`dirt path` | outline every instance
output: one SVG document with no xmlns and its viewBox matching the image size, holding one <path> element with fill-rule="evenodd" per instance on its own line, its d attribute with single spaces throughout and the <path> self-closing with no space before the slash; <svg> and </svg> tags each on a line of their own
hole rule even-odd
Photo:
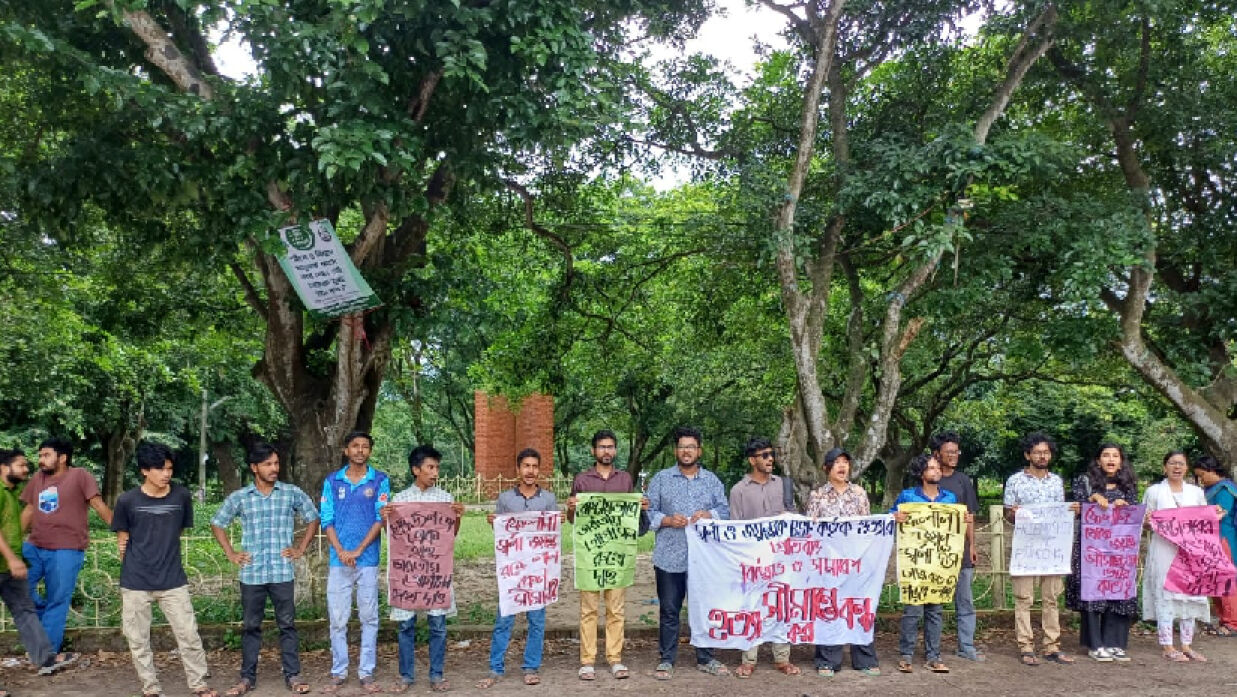
<svg viewBox="0 0 1237 697">
<path fill-rule="evenodd" d="M 1237 684 L 1232 667 L 1237 661 L 1237 640 L 1203 637 L 1196 646 L 1212 660 L 1205 664 L 1170 664 L 1162 660 L 1152 636 L 1133 636 L 1130 651 L 1134 659 L 1130 664 L 1098 664 L 1080 656 L 1077 665 L 1067 667 L 1049 664 L 1033 668 L 1019 666 L 1009 630 L 994 630 L 983 636 L 991 660 L 979 664 L 951 658 L 952 674 L 930 675 L 917 666 L 915 674 L 901 675 L 892 668 L 896 655 L 896 636 L 881 633 L 877 644 L 885 675 L 871 679 L 846 669 L 830 680 L 818 678 L 809 669 L 799 678 L 780 675 L 767 666 L 768 654 L 761 653 L 762 664 L 753 679 L 714 678 L 692 670 L 691 648 L 684 645 L 680 653 L 679 671 L 671 682 L 656 682 L 651 675 L 657 657 L 656 646 L 649 640 L 631 641 L 625 658 L 634 673 L 628 681 L 616 681 L 603 672 L 592 685 L 576 679 L 578 644 L 572 641 L 548 642 L 540 687 L 524 687 L 518 675 L 520 641 L 514 643 L 508 655 L 509 678 L 484 694 L 496 697 L 572 694 L 709 695 L 725 694 L 730 697 L 866 695 L 878 690 L 882 697 L 918 697 L 945 689 L 952 695 L 1077 695 L 1125 697 L 1132 695 L 1233 695 Z M 0 669 L 0 681 L 17 695 L 31 697 L 124 696 L 140 692 L 133 670 L 126 654 L 91 655 L 91 664 L 50 678 L 38 678 L 25 669 Z M 467 647 L 452 642 L 448 651 L 446 675 L 457 693 L 480 694 L 472 685 L 487 673 L 488 641 L 472 641 Z M 279 678 L 278 657 L 268 650 L 262 656 L 256 697 L 288 695 Z M 158 654 L 160 670 L 168 696 L 189 694 L 174 655 Z M 236 652 L 212 653 L 213 684 L 221 688 L 232 682 L 240 655 Z M 304 677 L 321 681 L 329 667 L 329 651 L 303 652 Z M 380 646 L 378 679 L 385 685 L 397 680 L 395 646 Z M 424 648 L 418 647 L 418 683 L 409 694 L 428 694 Z M 797 646 L 792 657 L 805 670 L 811 667 L 811 647 Z M 736 651 L 719 651 L 719 657 L 732 667 L 739 659 Z M 354 681 L 340 693 L 352 697 L 362 694 Z M 1076 634 L 1066 633 L 1066 646 L 1076 646 Z M 953 649 L 952 637 L 945 637 L 945 649 Z"/>
</svg>

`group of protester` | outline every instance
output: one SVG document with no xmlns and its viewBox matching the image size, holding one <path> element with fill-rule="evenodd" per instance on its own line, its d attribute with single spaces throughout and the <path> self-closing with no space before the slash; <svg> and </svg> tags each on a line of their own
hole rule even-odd
<svg viewBox="0 0 1237 697">
<path fill-rule="evenodd" d="M 116 533 L 121 562 L 122 626 L 145 697 L 162 694 L 150 644 L 151 605 L 158 602 L 173 631 L 190 690 L 198 697 L 217 697 L 206 682 L 208 671 L 181 559 L 180 533 L 193 525 L 193 497 L 172 480 L 173 454 L 165 445 L 143 442 L 135 451 L 142 484 L 120 496 L 113 512 L 102 500 L 93 476 L 71 465 L 72 446 L 51 438 L 39 446 L 39 471 L 29 478 L 27 458 L 20 450 L 0 450 L 0 592 L 31 660 L 41 674 L 51 674 L 79 660 L 77 654 L 59 652 L 68 610 L 88 540 L 87 511 L 93 509 Z M 457 533 L 464 507 L 437 484 L 442 455 L 431 446 L 418 446 L 408 455 L 413 484 L 392 496 L 390 478 L 370 463 L 373 441 L 367 433 L 353 432 L 343 442 L 344 465 L 325 479 L 318 507 L 299 487 L 279 480 L 279 455 L 271 445 L 258 443 L 245 455 L 254 483 L 230 494 L 211 520 L 212 531 L 229 560 L 239 567 L 242 623 L 240 680 L 224 694 L 237 697 L 255 689 L 263 619 L 268 598 L 273 606 L 285 685 L 296 694 L 312 689 L 300 672 L 293 565 L 322 530 L 331 547 L 327 594 L 332 664 L 324 692 L 336 692 L 347 682 L 350 666 L 347 630 L 354 599 L 362 634 L 356 673 L 364 692 L 406 692 L 415 682 L 416 613 L 393 607 L 390 618 L 398 622 L 398 684 L 384 688 L 375 681 L 379 611 L 378 569 L 382 530 L 391 513 L 388 503 L 429 502 L 451 503 Z M 685 426 L 672 434 L 676 464 L 653 475 L 642 500 L 641 527 L 655 533 L 653 563 L 660 614 L 658 680 L 672 679 L 677 660 L 681 611 L 688 589 L 687 528 L 702 519 L 750 520 L 797 512 L 791 482 L 775 474 L 775 451 L 768 439 L 752 438 L 744 450 L 751 470 L 727 494 L 720 478 L 700 465 L 702 434 Z M 1139 609 L 1135 600 L 1086 601 L 1079 592 L 1080 543 L 1075 537 L 1072 576 L 1014 576 L 1016 635 L 1023 665 L 1075 662 L 1061 647 L 1057 600 L 1064 586 L 1068 607 L 1081 613 L 1080 641 L 1094 661 L 1128 661 L 1128 633 Z M 914 485 L 899 494 L 890 512 L 904 523 L 903 503 L 961 504 L 967 509 L 963 559 L 954 596 L 959 658 L 985 661 L 975 642 L 976 621 L 972 585 L 976 558 L 974 515 L 980 506 L 974 482 L 957 468 L 961 452 L 958 434 L 944 431 L 931 440 L 931 453 L 914 457 L 908 469 Z M 1210 621 L 1210 599 L 1166 591 L 1163 585 L 1177 548 L 1153 533 L 1143 579 L 1142 617 L 1156 623 L 1164 658 L 1174 662 L 1207 660 L 1192 646 L 1196 621 Z M 1226 554 L 1237 548 L 1237 529 L 1233 524 L 1237 488 L 1214 458 L 1199 457 L 1192 470 L 1207 491 L 1185 481 L 1191 465 L 1183 452 L 1171 452 L 1163 459 L 1164 480 L 1148 488 L 1142 499 L 1148 510 L 1215 504 Z M 614 680 L 631 676 L 623 660 L 626 588 L 580 592 L 580 680 L 596 680 L 598 621 L 605 606 L 605 661 Z M 1035 432 L 1022 441 L 1026 467 L 1007 479 L 1004 496 L 1006 518 L 1016 520 L 1020 506 L 1067 501 L 1063 480 L 1050 469 L 1057 447 L 1050 437 Z M 1138 500 L 1135 475 L 1122 447 L 1104 443 L 1085 473 L 1074 479 L 1068 502 L 1122 507 Z M 871 515 L 869 496 L 851 477 L 852 456 L 836 447 L 824 456 L 825 484 L 811 492 L 804 514 L 817 519 Z M 634 493 L 633 477 L 616 466 L 617 436 L 603 429 L 592 437 L 593 466 L 575 476 L 565 513 L 573 521 L 579 493 Z M 949 672 L 941 657 L 942 605 L 906 605 L 900 625 L 898 670 L 909 673 L 922 624 L 926 670 Z M 518 484 L 499 495 L 493 515 L 559 510 L 554 494 L 540 486 L 541 457 L 528 448 L 517 455 Z M 448 608 L 426 611 L 429 630 L 429 687 L 445 692 L 446 617 L 455 614 L 454 590 Z M 539 685 L 546 609 L 527 611 L 528 633 L 521 667 L 524 685 Z M 515 616 L 499 614 L 493 626 L 488 676 L 475 686 L 488 689 L 502 679 Z M 829 677 L 842 668 L 843 645 L 817 645 L 813 656 L 817 675 Z M 850 646 L 852 668 L 869 676 L 880 675 L 878 656 L 870 643 Z M 1214 598 L 1220 635 L 1237 633 L 1237 598 Z M 696 669 L 717 677 L 732 673 L 708 647 L 695 647 Z M 788 675 L 800 675 L 786 642 L 772 644 L 774 669 Z M 1031 615 L 1036 584 L 1041 592 L 1042 651 L 1036 654 Z M 744 652 L 733 674 L 746 679 L 756 670 L 758 646 Z M 227 528 L 240 519 L 241 548 L 233 547 Z M 1174 621 L 1180 634 L 1180 649 L 1174 643 Z M 296 520 L 306 525 L 297 540 Z"/>
</svg>

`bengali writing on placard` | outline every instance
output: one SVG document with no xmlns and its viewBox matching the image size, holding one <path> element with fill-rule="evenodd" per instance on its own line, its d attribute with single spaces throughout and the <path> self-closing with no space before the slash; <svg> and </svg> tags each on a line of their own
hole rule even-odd
<svg viewBox="0 0 1237 697">
<path fill-rule="evenodd" d="M 1165 590 L 1188 595 L 1222 597 L 1237 593 L 1237 572 L 1220 544 L 1218 512 L 1214 506 L 1190 506 L 1154 511 L 1150 516 L 1153 531 L 1177 546 L 1178 550 L 1168 572 L 1165 584 Z"/>
<path fill-rule="evenodd" d="M 574 518 L 573 539 L 575 570 L 575 585 L 578 590 L 593 591 L 631 586 L 634 582 L 636 557 L 642 494 L 578 493 Z"/>
<path fill-rule="evenodd" d="M 561 579 L 561 513 L 554 511 L 534 511 L 521 513 L 498 515 L 494 520 L 496 574 L 499 592 L 499 611 L 505 616 L 537 609 L 557 601 Z"/>
<path fill-rule="evenodd" d="M 952 602 L 963 560 L 967 526 L 965 506 L 953 504 L 919 503 L 905 503 L 898 506 L 898 511 L 907 514 L 906 522 L 898 524 L 897 543 L 897 572 L 901 602 L 905 604 L 939 604 Z"/>
<path fill-rule="evenodd" d="M 281 267 L 306 308 L 312 314 L 323 317 L 331 317 L 359 312 L 381 305 L 379 300 L 355 266 L 337 236 L 329 220 L 320 219 L 301 225 L 292 225 L 279 229 L 279 235 L 284 244 L 284 253 L 277 257 Z"/>
<path fill-rule="evenodd" d="M 388 503 L 390 510 L 387 527 L 388 543 L 388 600 L 392 607 L 416 611 L 449 608 L 451 601 L 456 515 L 449 503 L 417 503 Z"/>
<path fill-rule="evenodd" d="M 1072 573 L 1071 562 L 1075 517 L 1070 503 L 1045 503 L 1019 506 L 1016 515 L 1009 570 L 1011 576 L 1066 575 Z"/>
<path fill-rule="evenodd" d="M 895 522 L 890 515 L 815 520 L 801 516 L 787 515 L 750 521 L 699 521 L 688 528 L 688 604 L 693 646 L 745 649 L 768 641 L 823 644 L 868 643 L 872 640 L 878 603 L 895 537 Z"/>
<path fill-rule="evenodd" d="M 1082 504 L 1080 538 L 1080 584 L 1081 596 L 1084 601 L 1123 600 L 1134 598 L 1137 592 L 1136 585 L 1140 539 L 1145 510 L 1143 505 L 1109 506 L 1105 508 L 1093 503 Z"/>
</svg>

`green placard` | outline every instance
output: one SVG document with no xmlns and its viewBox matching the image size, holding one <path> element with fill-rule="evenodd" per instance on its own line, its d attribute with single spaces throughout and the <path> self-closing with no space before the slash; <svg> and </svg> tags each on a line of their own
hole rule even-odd
<svg viewBox="0 0 1237 697">
<path fill-rule="evenodd" d="M 309 313 L 317 317 L 332 317 L 358 313 L 382 304 L 356 268 L 337 236 L 329 220 L 322 219 L 279 229 L 285 252 L 277 257 L 281 267 Z"/>
<path fill-rule="evenodd" d="M 634 583 L 640 508 L 642 493 L 618 494 L 582 493 L 577 495 L 577 501 L 573 532 L 576 589 L 590 591 L 628 587 Z"/>
</svg>

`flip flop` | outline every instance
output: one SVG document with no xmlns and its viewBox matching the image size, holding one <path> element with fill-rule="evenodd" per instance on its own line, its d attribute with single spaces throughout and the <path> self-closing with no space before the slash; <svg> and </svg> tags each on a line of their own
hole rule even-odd
<svg viewBox="0 0 1237 697">
<path fill-rule="evenodd" d="M 1039 666 L 1041 663 L 1035 653 L 1031 652 L 1022 652 L 1020 655 L 1020 662 L 1026 666 Z"/>
</svg>

